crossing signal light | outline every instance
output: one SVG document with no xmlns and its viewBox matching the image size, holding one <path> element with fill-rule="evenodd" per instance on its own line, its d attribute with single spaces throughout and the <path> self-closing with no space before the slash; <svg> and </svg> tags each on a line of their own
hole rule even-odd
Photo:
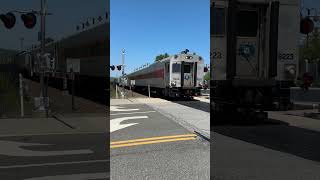
<svg viewBox="0 0 320 180">
<path fill-rule="evenodd" d="M 7 29 L 9 29 L 13 28 L 16 22 L 16 19 L 14 14 L 12 13 L 8 13 L 6 14 L 2 14 L 1 13 L 0 18 L 4 24 Z"/>
<path fill-rule="evenodd" d="M 31 29 L 36 25 L 36 23 L 37 19 L 35 14 L 33 13 L 29 13 L 25 14 L 22 14 L 21 17 L 22 21 L 23 21 L 26 28 Z"/>
<path fill-rule="evenodd" d="M 115 66 L 113 65 L 109 67 L 112 69 L 110 70 L 114 71 L 115 70 Z"/>
<path fill-rule="evenodd" d="M 304 34 L 308 34 L 312 32 L 314 30 L 314 26 L 315 26 L 313 21 L 309 18 L 308 17 L 303 19 L 300 22 L 300 33 Z"/>
<path fill-rule="evenodd" d="M 121 65 L 118 65 L 117 68 L 120 72 L 121 69 Z"/>
</svg>

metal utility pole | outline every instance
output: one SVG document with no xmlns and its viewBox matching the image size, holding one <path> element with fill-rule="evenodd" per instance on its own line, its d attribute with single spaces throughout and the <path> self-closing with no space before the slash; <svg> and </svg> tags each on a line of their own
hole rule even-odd
<svg viewBox="0 0 320 180">
<path fill-rule="evenodd" d="M 124 75 L 125 73 L 124 68 L 125 64 L 124 66 L 125 56 L 125 49 L 123 49 L 122 52 L 122 81 L 124 81 Z M 123 96 L 125 96 L 125 93 L 124 82 L 122 87 L 123 91 Z"/>
<path fill-rule="evenodd" d="M 22 36 L 20 39 L 20 47 L 21 51 L 20 49 L 21 53 L 23 50 L 23 44 L 24 38 Z"/>
<path fill-rule="evenodd" d="M 45 0 L 40 0 L 41 2 L 41 8 L 40 12 L 41 20 L 41 28 L 40 32 L 41 36 L 41 44 L 40 63 L 40 84 L 41 88 L 40 97 L 40 105 L 39 110 L 45 110 L 47 115 L 48 115 L 47 109 L 44 102 L 44 97 L 48 96 L 47 95 L 44 91 L 45 90 L 44 85 L 44 72 L 45 56 L 44 58 L 45 50 L 45 23 L 46 9 L 47 1 Z"/>
<path fill-rule="evenodd" d="M 125 53 L 125 49 L 123 49 L 122 52 L 122 76 L 124 76 L 124 67 Z"/>
</svg>

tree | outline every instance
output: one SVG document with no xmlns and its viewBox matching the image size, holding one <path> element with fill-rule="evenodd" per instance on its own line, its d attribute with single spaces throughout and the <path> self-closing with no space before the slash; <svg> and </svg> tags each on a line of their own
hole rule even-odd
<svg viewBox="0 0 320 180">
<path fill-rule="evenodd" d="M 314 62 L 317 58 L 320 58 L 320 50 L 319 52 L 320 46 L 320 33 L 318 28 L 315 28 L 313 32 L 309 35 L 309 38 L 308 43 L 306 39 L 303 43 L 303 47 L 300 48 L 300 60 L 304 61 L 304 59 L 308 59 L 310 62 Z"/>
<path fill-rule="evenodd" d="M 206 72 L 204 76 L 204 80 L 209 81 L 210 81 L 210 71 L 209 71 L 207 72 Z"/>
<path fill-rule="evenodd" d="M 157 62 L 165 58 L 169 57 L 169 54 L 167 53 L 163 54 L 161 54 L 157 56 L 156 55 L 155 62 Z"/>
</svg>

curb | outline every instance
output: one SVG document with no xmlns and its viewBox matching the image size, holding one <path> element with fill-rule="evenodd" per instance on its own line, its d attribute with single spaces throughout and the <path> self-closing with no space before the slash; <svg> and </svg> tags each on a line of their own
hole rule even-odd
<svg viewBox="0 0 320 180">
<path fill-rule="evenodd" d="M 52 115 L 52 117 L 66 126 L 72 129 L 77 129 L 75 127 L 62 120 L 59 116 L 58 118 L 59 115 Z"/>
</svg>

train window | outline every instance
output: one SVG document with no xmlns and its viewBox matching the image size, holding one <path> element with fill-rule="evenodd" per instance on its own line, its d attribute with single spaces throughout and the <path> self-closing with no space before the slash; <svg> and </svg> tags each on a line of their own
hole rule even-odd
<svg viewBox="0 0 320 180">
<path fill-rule="evenodd" d="M 181 64 L 180 64 L 174 63 L 176 64 L 172 64 L 172 71 L 173 73 L 177 72 L 181 72 Z"/>
<path fill-rule="evenodd" d="M 255 37 L 257 36 L 258 22 L 258 15 L 256 11 L 239 11 L 237 15 L 237 35 L 241 37 Z"/>
<path fill-rule="evenodd" d="M 184 65 L 184 73 L 190 73 L 191 71 L 191 66 L 189 65 Z"/>
<path fill-rule="evenodd" d="M 224 35 L 225 33 L 225 9 L 223 8 L 213 8 L 213 11 L 212 9 L 210 15 L 211 17 L 210 26 L 211 35 Z"/>
</svg>

